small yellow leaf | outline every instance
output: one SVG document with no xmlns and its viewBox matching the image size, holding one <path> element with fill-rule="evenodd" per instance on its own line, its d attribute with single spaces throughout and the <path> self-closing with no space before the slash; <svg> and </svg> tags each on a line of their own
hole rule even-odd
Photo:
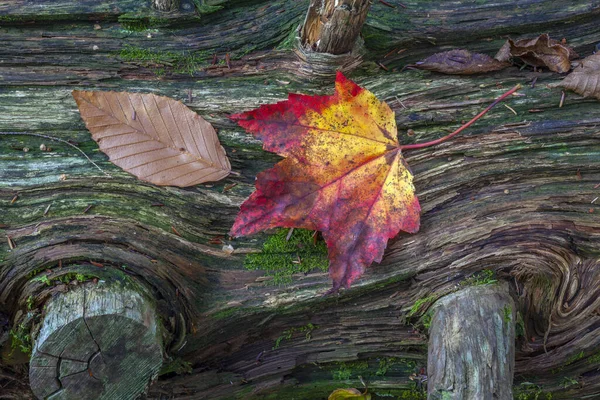
<svg viewBox="0 0 600 400">
<path fill-rule="evenodd" d="M 331 393 L 327 400 L 371 400 L 371 395 L 367 393 L 362 394 L 361 392 L 356 389 L 353 388 L 349 389 L 338 389 Z"/>
</svg>

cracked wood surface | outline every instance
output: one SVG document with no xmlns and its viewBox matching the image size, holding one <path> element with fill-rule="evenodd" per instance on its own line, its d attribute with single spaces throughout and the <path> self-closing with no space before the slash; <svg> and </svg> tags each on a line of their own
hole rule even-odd
<svg viewBox="0 0 600 400">
<path fill-rule="evenodd" d="M 597 102 L 568 93 L 563 108 L 558 108 L 561 92 L 547 86 L 560 80 L 560 75 L 511 68 L 499 73 L 459 78 L 418 71 L 398 72 L 401 67 L 436 52 L 459 46 L 494 54 L 509 34 L 513 39 L 547 32 L 559 39 L 563 37 L 583 56 L 591 54 L 599 33 L 597 2 L 578 2 L 567 5 L 549 1 L 503 1 L 486 5 L 476 1 L 456 3 L 412 1 L 388 1 L 395 9 L 374 2 L 363 31 L 367 62 L 350 77 L 388 103 L 396 113 L 400 142 L 411 143 L 439 138 L 475 114 L 505 90 L 519 83 L 528 85 L 507 104 L 518 114 L 500 105 L 464 135 L 438 147 L 406 152 L 423 209 L 421 233 L 399 236 L 391 242 L 382 263 L 371 267 L 361 281 L 337 297 L 320 297 L 331 285 L 325 273 L 298 274 L 289 286 L 271 286 L 261 272 L 244 270 L 244 255 L 258 251 L 268 234 L 229 241 L 226 236 L 241 202 L 252 192 L 255 173 L 271 166 L 278 160 L 228 120 L 228 115 L 287 98 L 287 93 L 327 94 L 334 89 L 331 81 L 296 76 L 299 63 L 285 41 L 303 19 L 307 3 L 283 1 L 218 2 L 225 7 L 191 22 L 187 15 L 176 15 L 142 31 L 125 30 L 123 13 L 136 13 L 134 2 L 99 12 L 96 3 L 55 2 L 45 10 L 61 15 L 55 20 L 17 0 L 9 2 L 12 8 L 0 8 L 0 110 L 0 131 L 41 133 L 74 142 L 113 178 L 103 176 L 71 146 L 34 136 L 0 136 L 0 342 L 10 352 L 9 330 L 25 320 L 39 326 L 44 302 L 73 285 L 59 280 L 79 273 L 107 279 L 115 269 L 150 291 L 165 325 L 168 357 L 190 364 L 191 374 L 171 372 L 160 376 L 149 390 L 148 398 L 218 399 L 243 398 L 325 398 L 334 388 L 361 386 L 358 375 L 365 377 L 374 396 L 403 395 L 417 389 L 410 376 L 426 366 L 427 340 L 419 321 L 432 301 L 461 287 L 477 272 L 488 268 L 512 285 L 520 317 L 515 363 L 515 393 L 552 392 L 554 400 L 600 394 L 599 280 L 600 232 L 598 202 L 600 177 L 600 110 Z M 151 92 L 182 100 L 214 125 L 238 176 L 188 189 L 160 188 L 140 182 L 107 162 L 82 124 L 70 94 L 73 89 Z M 6 393 L 16 399 L 29 396 L 26 367 L 3 358 L 0 379 Z M 217 235 L 235 248 L 232 254 L 212 242 Z M 316 326 L 308 337 L 301 327 Z M 36 278 L 46 275 L 51 285 Z"/>
<path fill-rule="evenodd" d="M 511 297 L 509 285 L 505 282 L 493 285 L 471 286 L 445 296 L 435 303 L 432 310 L 431 328 L 429 332 L 428 355 L 428 398 L 432 400 L 452 399 L 461 400 L 513 400 L 515 320 L 516 314 L 514 301 Z"/>
<path fill-rule="evenodd" d="M 149 382 L 157 375 L 162 363 L 162 348 L 153 305 L 134 290 L 120 285 L 97 282 L 79 286 L 56 296 L 47 303 L 45 316 L 31 356 L 29 378 L 32 390 L 39 399 L 101 399 L 134 398 L 144 391 Z"/>
</svg>

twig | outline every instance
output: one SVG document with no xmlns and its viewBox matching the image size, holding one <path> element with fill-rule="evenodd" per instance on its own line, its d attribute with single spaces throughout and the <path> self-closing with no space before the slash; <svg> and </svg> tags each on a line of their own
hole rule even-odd
<svg viewBox="0 0 600 400">
<path fill-rule="evenodd" d="M 450 134 L 439 139 L 427 142 L 405 145 L 401 145 L 400 148 L 401 150 L 412 149 L 416 149 L 423 148 L 439 144 L 448 140 L 457 135 L 465 129 L 472 125 L 475 122 L 484 115 L 492 108 L 500 102 L 518 90 L 523 87 L 519 84 L 518 84 L 498 98 L 491 104 L 485 109 L 468 122 Z"/>
<path fill-rule="evenodd" d="M 389 71 L 389 69 L 384 65 L 380 62 L 377 62 L 377 63 L 380 67 L 386 71 Z"/>
<path fill-rule="evenodd" d="M 400 104 L 403 108 L 403 109 L 407 109 L 407 108 L 400 99 L 396 96 L 395 97 L 395 98 L 399 105 Z"/>
<path fill-rule="evenodd" d="M 538 77 L 536 76 L 535 76 L 532 81 L 531 86 L 532 89 L 535 88 L 535 85 L 537 81 Z"/>
<path fill-rule="evenodd" d="M 50 203 L 45 210 L 43 214 L 43 216 L 47 216 L 47 215 L 52 204 L 53 203 Z"/>
<path fill-rule="evenodd" d="M 286 241 L 289 241 L 291 237 L 294 230 L 293 226 L 288 232 L 288 234 L 286 236 Z"/>
<path fill-rule="evenodd" d="M 225 186 L 224 185 L 223 191 L 222 189 L 223 193 L 224 193 L 230 190 L 239 184 L 237 183 L 231 183 L 233 184 L 229 184 Z"/>
<path fill-rule="evenodd" d="M 397 51 L 397 48 L 394 48 L 394 49 L 390 51 L 386 54 L 385 54 L 383 58 L 385 59 L 386 58 L 390 55 Z"/>
<path fill-rule="evenodd" d="M 383 0 L 379 0 L 380 3 L 388 7 L 396 9 L 394 8 L 397 8 L 393 5 Z"/>
<path fill-rule="evenodd" d="M 562 107 L 564 103 L 565 97 L 565 92 L 563 91 L 562 90 L 561 97 L 559 104 L 559 108 L 563 108 Z"/>
<path fill-rule="evenodd" d="M 26 132 L 0 132 L 0 135 L 8 135 L 17 136 L 22 135 L 38 137 L 47 139 L 66 144 L 72 147 L 78 151 L 93 165 L 101 172 L 107 177 L 112 178 L 112 176 L 103 170 L 93 161 L 88 157 L 86 153 L 81 150 L 80 148 L 65 140 L 51 136 L 41 134 Z"/>
<path fill-rule="evenodd" d="M 518 115 L 516 111 L 512 108 L 509 106 L 505 104 L 504 105 L 505 107 L 511 111 L 516 115 Z"/>
</svg>

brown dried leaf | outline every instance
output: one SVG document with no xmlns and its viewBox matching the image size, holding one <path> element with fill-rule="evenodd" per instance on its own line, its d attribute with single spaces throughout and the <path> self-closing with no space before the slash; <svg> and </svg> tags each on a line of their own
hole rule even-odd
<svg viewBox="0 0 600 400">
<path fill-rule="evenodd" d="M 412 66 L 418 68 L 448 74 L 457 74 L 464 75 L 482 73 L 500 70 L 509 66 L 509 63 L 501 62 L 487 55 L 479 53 L 473 53 L 464 49 L 457 49 L 434 54 Z"/>
<path fill-rule="evenodd" d="M 499 61 L 504 62 L 508 61 L 512 57 L 517 57 L 527 64 L 537 67 L 546 67 L 555 72 L 561 73 L 568 72 L 571 67 L 570 60 L 578 57 L 578 55 L 574 50 L 558 41 L 549 38 L 548 34 L 543 34 L 538 37 L 533 39 L 522 39 L 515 42 L 511 38 L 503 45 L 494 58 Z"/>
<path fill-rule="evenodd" d="M 73 91 L 72 94 L 76 101 L 85 124 L 102 151 L 109 156 L 111 162 L 142 180 L 158 185 L 165 185 L 185 187 L 209 181 L 217 181 L 227 176 L 231 169 L 229 161 L 224 150 L 220 144 L 214 128 L 206 121 L 180 102 L 166 97 L 149 94 L 118 92 Z"/>
<path fill-rule="evenodd" d="M 594 97 L 600 100 L 600 52 L 587 57 L 581 61 L 579 65 L 573 69 L 573 72 L 556 85 L 573 91 L 585 97 Z"/>
</svg>

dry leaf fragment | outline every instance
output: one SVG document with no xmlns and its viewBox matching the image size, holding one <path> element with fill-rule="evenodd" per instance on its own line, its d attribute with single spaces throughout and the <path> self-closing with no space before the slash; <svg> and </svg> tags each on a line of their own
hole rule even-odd
<svg viewBox="0 0 600 400">
<path fill-rule="evenodd" d="M 412 66 L 418 68 L 448 74 L 456 74 L 465 75 L 489 72 L 500 70 L 510 66 L 509 63 L 499 61 L 487 55 L 479 53 L 473 53 L 464 49 L 457 49 L 434 54 Z"/>
<path fill-rule="evenodd" d="M 578 57 L 578 55 L 574 50 L 554 39 L 550 39 L 548 34 L 543 34 L 538 37 L 533 39 L 523 39 L 515 41 L 508 39 L 498 52 L 494 58 L 499 61 L 506 62 L 512 57 L 517 57 L 527 64 L 536 67 L 546 67 L 555 72 L 561 73 L 568 72 L 571 67 L 570 60 Z"/>
<path fill-rule="evenodd" d="M 600 100 L 600 53 L 589 56 L 582 60 L 578 66 L 574 68 L 571 74 L 570 74 L 555 86 L 563 87 L 566 89 L 571 90 L 585 97 L 594 97 Z"/>
<path fill-rule="evenodd" d="M 227 176 L 231 170 L 230 163 L 213 127 L 209 123 L 178 101 L 158 95 L 121 92 L 72 91 L 82 118 L 101 150 L 108 155 L 111 162 L 142 180 L 158 185 L 165 185 L 185 187 L 209 181 L 219 180 Z"/>
</svg>

